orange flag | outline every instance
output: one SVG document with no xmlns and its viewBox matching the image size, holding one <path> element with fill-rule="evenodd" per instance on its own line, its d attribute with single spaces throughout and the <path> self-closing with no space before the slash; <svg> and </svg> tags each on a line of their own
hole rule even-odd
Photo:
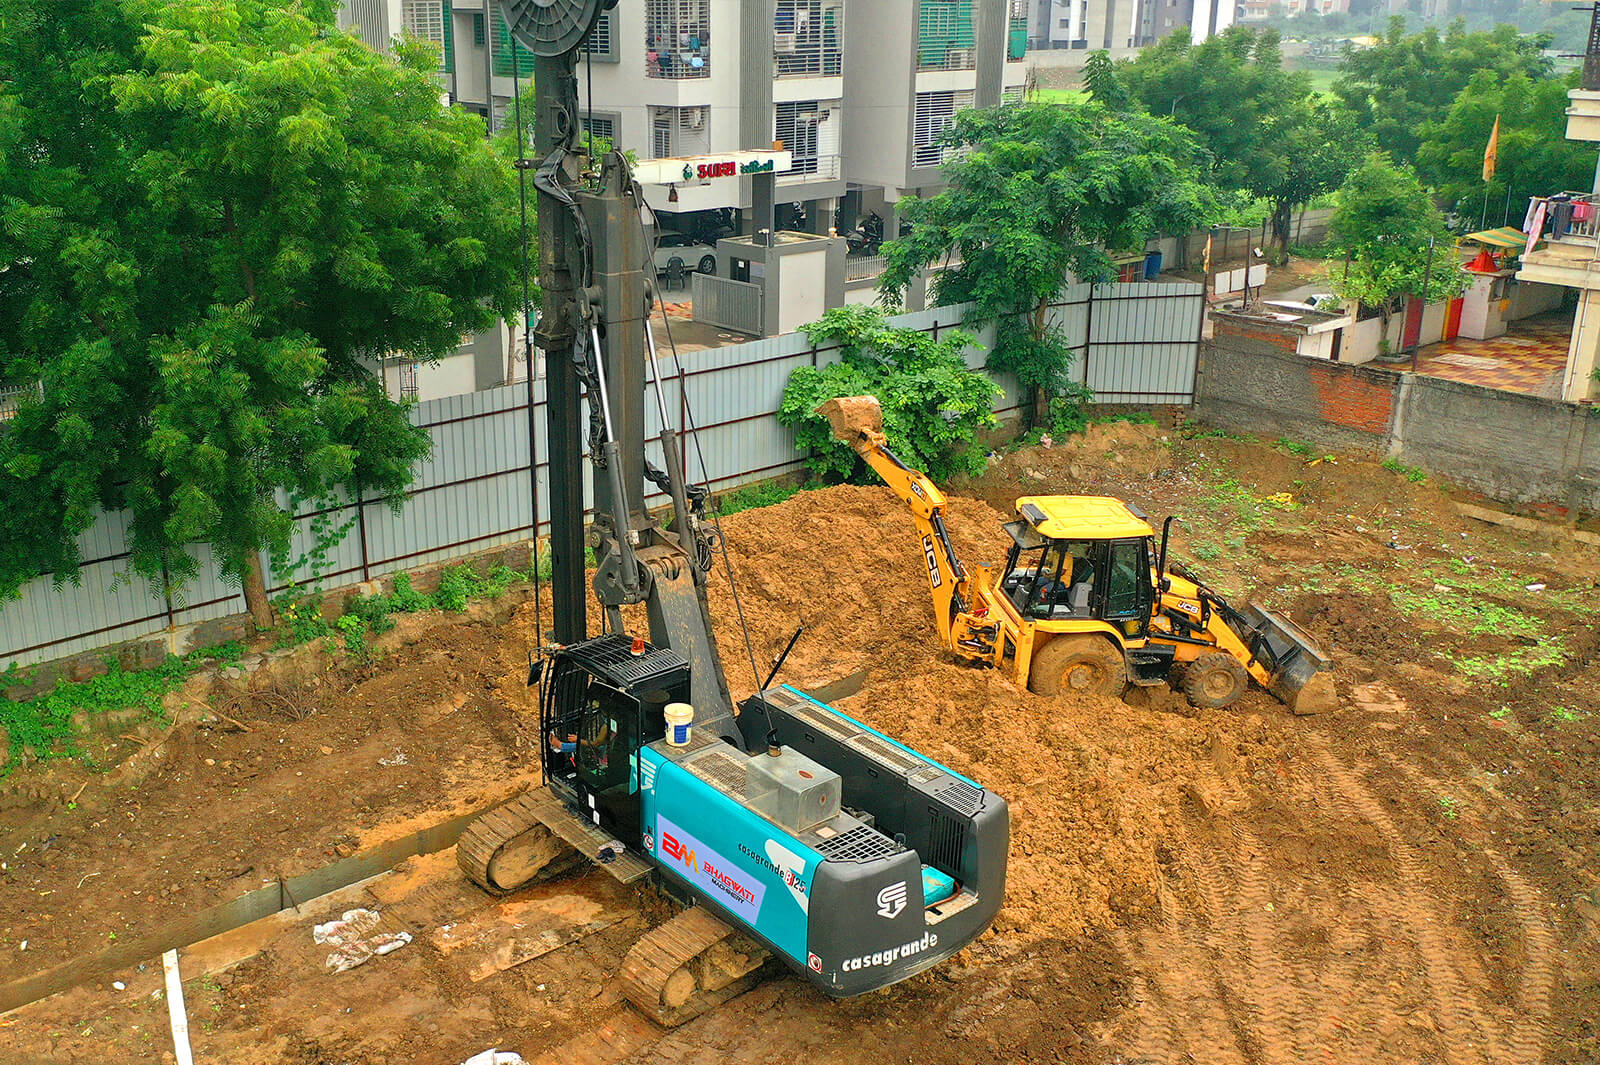
<svg viewBox="0 0 1600 1065">
<path fill-rule="evenodd" d="M 1497 159 L 1500 115 L 1497 115 L 1486 149 L 1484 157 L 1482 176 L 1484 181 L 1488 183 L 1493 177 L 1496 169 Z"/>
</svg>

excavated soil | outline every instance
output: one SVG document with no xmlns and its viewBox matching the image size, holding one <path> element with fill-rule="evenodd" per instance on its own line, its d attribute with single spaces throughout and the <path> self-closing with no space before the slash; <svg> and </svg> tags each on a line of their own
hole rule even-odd
<svg viewBox="0 0 1600 1065">
<path fill-rule="evenodd" d="M 1012 803 L 1013 831 L 1007 902 L 993 930 L 949 963 L 886 991 L 836 1004 L 783 977 L 670 1034 L 649 1027 L 617 1001 L 615 973 L 629 942 L 662 908 L 622 899 L 637 917 L 480 983 L 467 982 L 426 938 L 463 895 L 438 887 L 393 910 L 420 941 L 350 977 L 328 977 L 300 935 L 193 986 L 198 1059 L 244 1062 L 456 1062 L 493 1044 L 548 1062 L 895 1061 L 1160 1063 L 1579 1063 L 1600 1059 L 1600 745 L 1595 736 L 1597 552 L 1558 535 L 1519 533 L 1460 517 L 1439 487 L 1358 458 L 1136 425 L 1106 425 L 1067 442 L 998 456 L 984 478 L 951 486 L 951 537 L 971 562 L 1001 557 L 999 522 L 1020 495 L 1065 491 L 1122 495 L 1159 519 L 1176 512 L 1172 552 L 1231 598 L 1257 594 L 1301 622 L 1334 657 L 1338 712 L 1297 719 L 1260 691 L 1230 711 L 1194 711 L 1163 687 L 1121 701 L 1040 699 L 994 673 L 957 665 L 938 649 L 911 520 L 885 488 L 834 487 L 724 519 L 738 607 L 720 562 L 711 597 L 730 683 L 741 698 L 803 622 L 806 630 L 780 677 L 805 687 L 866 670 L 867 684 L 839 706 L 993 788 Z M 503 625 L 431 619 L 421 642 L 373 667 L 341 667 L 323 677 L 314 715 L 279 722 L 268 700 L 233 713 L 256 731 L 198 730 L 193 756 L 128 793 L 106 788 L 94 809 L 15 801 L 4 817 L 0 857 L 28 845 L 0 876 L 0 948 L 20 971 L 225 896 L 234 862 L 259 866 L 234 879 L 254 887 L 265 869 L 337 852 L 342 831 L 361 836 L 484 789 L 520 768 L 531 737 L 521 673 L 535 629 L 531 602 Z M 0 1020 L 22 1061 L 160 1061 L 164 1012 L 132 975 L 139 1005 L 93 987 Z M 57 769 L 5 782 L 12 794 L 57 788 Z M 605 875 L 592 873 L 570 890 L 603 894 Z M 409 754 L 406 767 L 378 766 L 396 748 Z"/>
</svg>

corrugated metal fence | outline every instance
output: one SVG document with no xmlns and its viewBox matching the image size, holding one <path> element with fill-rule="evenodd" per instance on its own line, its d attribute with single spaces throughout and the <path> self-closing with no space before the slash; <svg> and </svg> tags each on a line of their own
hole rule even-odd
<svg viewBox="0 0 1600 1065">
<path fill-rule="evenodd" d="M 526 383 L 423 402 L 412 411 L 415 422 L 428 430 L 434 447 L 403 499 L 342 497 L 298 505 L 290 558 L 305 559 L 330 532 L 347 530 L 342 540 L 327 550 L 314 574 L 306 563 L 290 573 L 268 569 L 271 592 L 311 579 L 336 587 L 529 539 L 532 512 L 529 473 L 529 402 Z M 59 658 L 172 628 L 244 612 L 243 597 L 205 545 L 194 549 L 199 576 L 177 588 L 133 574 L 129 563 L 126 513 L 105 514 L 77 540 L 84 562 L 78 582 L 57 587 L 46 577 L 25 587 L 21 599 L 0 603 L 0 668 Z M 789 377 L 799 365 L 825 366 L 839 359 L 837 348 L 816 348 L 798 332 L 742 345 L 683 354 L 680 365 L 665 359 L 665 400 L 669 415 L 700 430 L 687 455 L 690 476 L 723 490 L 801 470 L 805 459 L 774 415 Z M 1142 284 L 1069 287 L 1051 311 L 1078 356 L 1077 364 L 1104 403 L 1188 403 L 1192 397 L 1203 301 L 1198 285 Z M 895 324 L 939 335 L 962 324 L 969 308 L 954 305 L 896 317 Z M 538 478 L 541 501 L 548 500 L 548 456 L 543 453 L 545 404 L 542 380 L 534 388 L 531 426 L 541 444 Z M 1020 392 L 1012 379 L 996 377 L 1003 391 L 995 407 L 1001 415 L 1017 410 Z M 993 332 L 982 328 L 966 359 L 973 368 L 982 367 Z M 649 433 L 658 433 L 656 403 L 646 403 Z"/>
</svg>

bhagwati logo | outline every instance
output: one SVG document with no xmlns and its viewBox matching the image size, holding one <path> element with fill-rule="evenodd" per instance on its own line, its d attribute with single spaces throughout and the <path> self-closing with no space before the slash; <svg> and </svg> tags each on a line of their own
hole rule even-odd
<svg viewBox="0 0 1600 1065">
<path fill-rule="evenodd" d="M 692 883 L 706 890 L 710 897 L 752 924 L 756 923 L 766 888 L 760 881 L 736 870 L 735 863 L 667 818 L 658 816 L 657 830 L 661 843 L 661 850 L 670 860 L 666 865 Z"/>
</svg>

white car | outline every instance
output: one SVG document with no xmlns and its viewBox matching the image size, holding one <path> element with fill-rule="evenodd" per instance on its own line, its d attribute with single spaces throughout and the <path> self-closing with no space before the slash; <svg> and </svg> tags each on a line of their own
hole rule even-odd
<svg viewBox="0 0 1600 1065">
<path fill-rule="evenodd" d="M 653 259 L 656 270 L 663 274 L 669 271 L 675 263 L 686 272 L 697 272 L 715 275 L 717 262 L 715 249 L 684 234 L 661 232 Z"/>
</svg>

